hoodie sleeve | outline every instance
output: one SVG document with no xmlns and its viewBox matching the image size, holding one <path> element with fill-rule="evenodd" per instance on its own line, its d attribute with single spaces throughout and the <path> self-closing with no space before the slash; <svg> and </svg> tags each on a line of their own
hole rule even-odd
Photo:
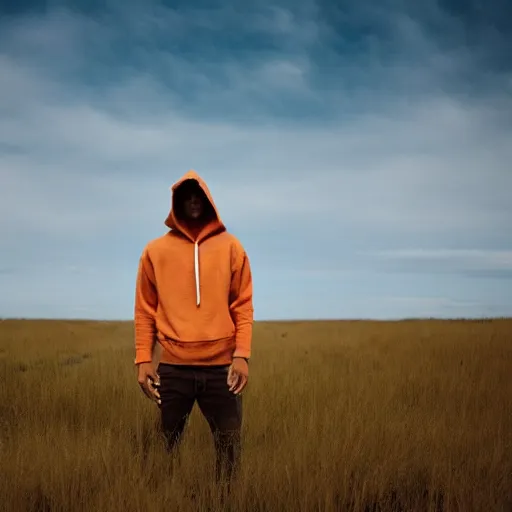
<svg viewBox="0 0 512 512">
<path fill-rule="evenodd" d="M 236 347 L 233 356 L 238 357 L 250 358 L 251 354 L 252 333 L 253 319 L 253 291 L 251 270 L 249 260 L 245 250 L 238 243 L 236 249 L 235 261 L 233 266 L 230 293 L 230 310 L 236 329 Z"/>
<path fill-rule="evenodd" d="M 140 258 L 136 282 L 135 305 L 134 315 L 135 333 L 135 364 L 146 362 L 152 362 L 152 354 L 156 336 L 156 330 L 155 319 L 158 300 L 155 278 L 153 267 L 146 248 Z"/>
</svg>

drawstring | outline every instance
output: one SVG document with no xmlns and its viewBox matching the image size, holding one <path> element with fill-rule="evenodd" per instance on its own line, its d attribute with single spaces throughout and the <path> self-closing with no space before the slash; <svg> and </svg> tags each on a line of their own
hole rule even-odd
<svg viewBox="0 0 512 512">
<path fill-rule="evenodd" d="M 200 287 L 199 266 L 199 265 L 198 242 L 195 242 L 194 247 L 194 261 L 195 273 L 196 295 L 196 305 L 199 306 L 200 304 Z"/>
</svg>

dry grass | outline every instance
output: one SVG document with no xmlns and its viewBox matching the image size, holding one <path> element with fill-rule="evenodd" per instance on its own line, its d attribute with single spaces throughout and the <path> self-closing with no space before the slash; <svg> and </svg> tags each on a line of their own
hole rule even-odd
<svg viewBox="0 0 512 512">
<path fill-rule="evenodd" d="M 0 485 L 2 507 L 8 511 L 162 511 L 209 510 L 286 511 L 383 510 L 512 511 L 512 320 L 377 322 L 262 323 L 256 324 L 250 386 L 245 395 L 243 474 L 229 502 L 220 508 L 212 481 L 213 449 L 206 422 L 195 409 L 184 440 L 181 463 L 173 468 L 158 437 L 158 409 L 144 398 L 137 386 L 133 364 L 131 323 L 23 321 L 0 322 L 0 450 L 3 456 Z"/>
</svg>

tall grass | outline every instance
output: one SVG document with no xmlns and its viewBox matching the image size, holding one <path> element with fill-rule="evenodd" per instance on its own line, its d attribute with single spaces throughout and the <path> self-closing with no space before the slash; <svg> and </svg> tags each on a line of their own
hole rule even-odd
<svg viewBox="0 0 512 512">
<path fill-rule="evenodd" d="M 178 460 L 172 461 L 163 450 L 157 407 L 142 395 L 135 378 L 132 323 L 25 321 L 0 322 L 0 450 L 2 457 L 0 480 L 0 509 L 8 511 L 186 511 L 190 510 L 277 511 L 378 511 L 397 510 L 428 511 L 512 511 L 512 320 L 473 321 L 327 322 L 261 323 L 255 325 L 250 383 L 244 395 L 244 468 L 230 497 L 222 503 L 213 479 L 214 451 L 207 423 L 194 408 Z"/>
</svg>

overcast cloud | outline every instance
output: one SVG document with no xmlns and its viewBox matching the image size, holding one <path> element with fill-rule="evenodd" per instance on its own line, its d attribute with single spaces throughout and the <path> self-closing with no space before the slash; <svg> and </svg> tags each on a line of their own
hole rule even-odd
<svg viewBox="0 0 512 512">
<path fill-rule="evenodd" d="M 512 34 L 512 7 L 504 1 L 495 0 L 480 8 L 478 2 L 326 2 L 303 1 L 261 4 L 244 12 L 236 1 L 213 4 L 140 1 L 110 2 L 102 9 L 91 8 L 89 2 L 18 3 L 5 1 L 0 17 L 0 316 L 132 318 L 135 275 L 140 254 L 147 241 L 166 232 L 163 222 L 170 206 L 169 186 L 193 167 L 208 183 L 225 224 L 246 246 L 253 268 L 256 318 L 382 318 L 510 315 L 512 311 Z"/>
</svg>

